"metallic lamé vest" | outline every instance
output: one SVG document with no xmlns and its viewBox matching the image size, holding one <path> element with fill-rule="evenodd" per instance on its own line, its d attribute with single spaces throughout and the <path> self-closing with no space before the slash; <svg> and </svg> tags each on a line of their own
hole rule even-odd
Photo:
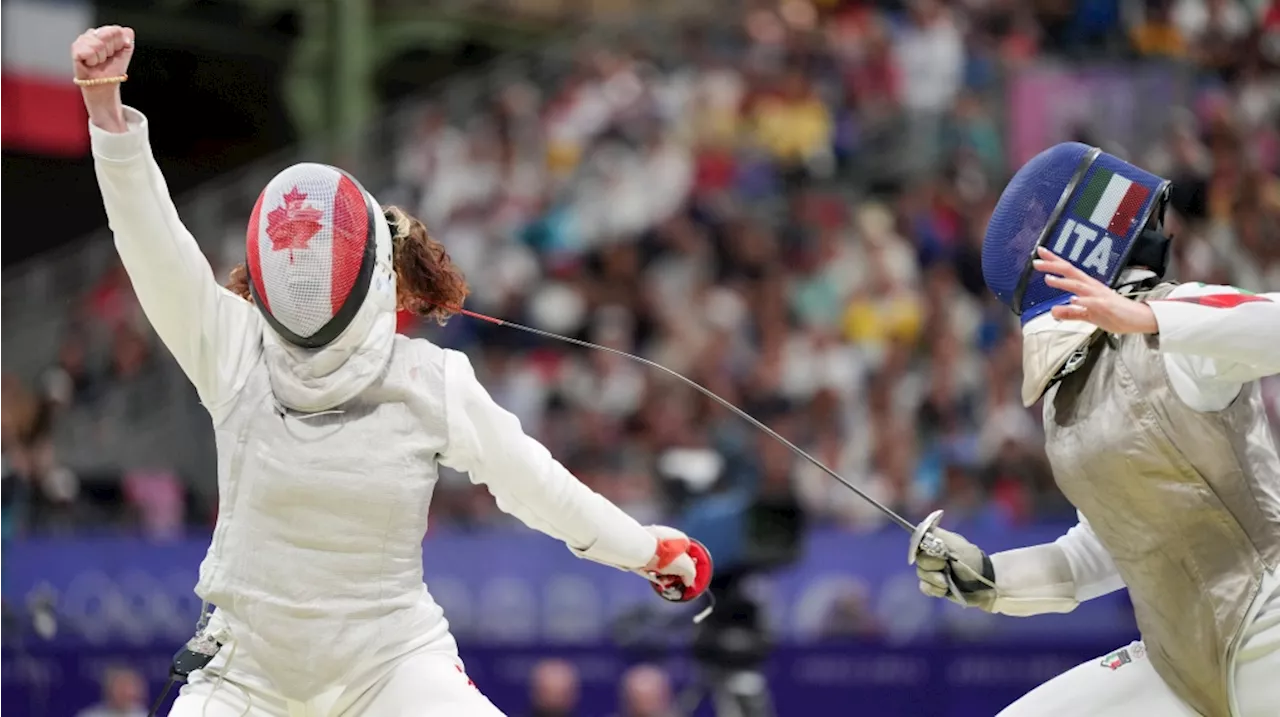
<svg viewBox="0 0 1280 717">
<path fill-rule="evenodd" d="M 1093 344 L 1087 363 L 1046 392 L 1044 411 L 1047 450 L 1058 486 L 1087 519 L 1116 564 L 1129 592 L 1151 662 L 1164 681 L 1187 703 L 1206 717 L 1230 717 L 1228 691 L 1230 660 L 1264 572 L 1280 565 L 1280 462 L 1256 381 L 1246 385 L 1232 405 L 1219 412 L 1196 412 L 1177 397 L 1167 376 L 1156 336 L 1103 336 Z M 1173 286 L 1163 284 L 1152 293 L 1164 296 Z"/>
</svg>

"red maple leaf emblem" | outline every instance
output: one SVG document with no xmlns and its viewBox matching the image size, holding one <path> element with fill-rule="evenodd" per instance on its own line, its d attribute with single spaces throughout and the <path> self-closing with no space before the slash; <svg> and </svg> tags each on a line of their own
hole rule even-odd
<svg viewBox="0 0 1280 717">
<path fill-rule="evenodd" d="M 307 248 L 308 243 L 321 228 L 320 220 L 324 217 L 320 209 L 304 204 L 307 196 L 296 187 L 283 196 L 283 204 L 268 213 L 266 232 L 271 242 L 273 251 L 289 250 L 291 263 L 293 259 L 292 250 Z"/>
</svg>

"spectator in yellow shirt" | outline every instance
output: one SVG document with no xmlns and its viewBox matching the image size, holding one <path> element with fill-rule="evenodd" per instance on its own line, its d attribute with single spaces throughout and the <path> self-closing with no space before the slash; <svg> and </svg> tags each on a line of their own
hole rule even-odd
<svg viewBox="0 0 1280 717">
<path fill-rule="evenodd" d="M 798 165 L 813 166 L 813 162 L 822 160 L 830 154 L 833 123 L 829 110 L 813 90 L 804 75 L 798 71 L 791 71 L 784 78 L 780 92 L 762 98 L 757 102 L 753 115 L 754 134 L 758 142 L 778 160 L 789 168 Z"/>
<path fill-rule="evenodd" d="M 1174 20 L 1172 9 L 1172 0 L 1146 0 L 1139 11 L 1140 15 L 1131 30 L 1131 40 L 1136 51 L 1141 55 L 1176 58 L 1186 57 L 1188 49 L 1186 39 Z"/>
</svg>

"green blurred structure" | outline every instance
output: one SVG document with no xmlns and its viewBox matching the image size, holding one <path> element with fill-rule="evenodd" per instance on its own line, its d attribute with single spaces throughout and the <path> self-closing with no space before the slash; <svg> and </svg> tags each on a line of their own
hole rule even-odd
<svg viewBox="0 0 1280 717">
<path fill-rule="evenodd" d="M 235 49 L 242 53 L 262 56 L 281 55 L 286 67 L 283 90 L 288 109 L 303 144 L 332 146 L 337 156 L 352 158 L 359 152 L 358 133 L 379 110 L 375 79 L 393 61 L 414 50 L 450 54 L 470 38 L 482 37 L 486 44 L 502 50 L 527 47 L 544 39 L 554 25 L 542 18 L 512 12 L 494 12 L 492 2 L 423 0 L 419 2 L 387 0 L 223 0 L 217 8 L 219 22 L 210 22 L 211 4 L 195 0 L 161 0 L 145 3 L 113 2 L 109 21 L 135 27 L 142 36 L 159 37 L 198 53 L 202 48 Z M 272 28 L 285 16 L 291 16 L 298 35 L 286 49 Z"/>
<path fill-rule="evenodd" d="M 360 132 L 380 110 L 376 79 L 409 53 L 425 52 L 448 57 L 468 42 L 479 41 L 498 52 L 532 48 L 560 35 L 602 27 L 644 29 L 712 15 L 737 4 L 735 0 L 706 0 L 696 3 L 685 0 L 216 0 L 106 0 L 112 22 L 133 26 L 144 36 L 159 37 L 196 52 L 209 47 L 262 57 L 280 56 L 286 66 L 283 95 L 302 145 L 332 148 L 334 156 L 354 164 L 360 160 Z M 286 16 L 297 29 L 296 39 L 285 40 L 276 27 Z"/>
<path fill-rule="evenodd" d="M 525 47 L 545 39 L 551 27 L 532 18 L 485 11 L 482 3 L 414 2 L 390 2 L 371 0 L 242 0 L 260 12 L 271 13 L 293 8 L 300 14 L 302 32 L 292 54 L 286 86 L 287 101 L 303 141 L 325 138 L 335 142 L 336 155 L 353 159 L 360 150 L 358 139 L 361 131 L 377 111 L 378 101 L 373 85 L 378 73 L 395 59 L 410 51 L 427 49 L 448 54 L 470 37 L 483 37 L 488 44 L 504 50 Z"/>
</svg>

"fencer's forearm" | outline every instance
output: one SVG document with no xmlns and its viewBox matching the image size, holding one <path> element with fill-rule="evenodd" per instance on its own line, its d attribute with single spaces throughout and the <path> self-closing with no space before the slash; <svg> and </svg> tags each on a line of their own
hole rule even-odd
<svg viewBox="0 0 1280 717">
<path fill-rule="evenodd" d="M 86 87 L 81 90 L 90 122 L 94 126 L 113 133 L 122 133 L 127 131 L 128 127 L 121 98 L 121 87 L 119 83 Z"/>
<path fill-rule="evenodd" d="M 501 509 L 535 529 L 563 541 L 580 556 L 627 570 L 646 566 L 655 553 L 657 540 L 641 525 L 614 504 L 585 486 L 556 460 L 542 444 L 525 434 L 517 418 L 494 402 L 475 377 L 466 356 L 451 351 L 446 354 L 446 394 L 450 444 L 441 459 L 446 465 L 468 472 L 473 481 L 487 486 Z"/>
<path fill-rule="evenodd" d="M 1056 544 L 1049 543 L 991 554 L 997 587 L 997 596 L 992 607 L 992 612 L 1015 616 L 1029 616 L 1048 613 L 1068 613 L 1077 606 L 1076 587 L 1066 555 Z"/>
<path fill-rule="evenodd" d="M 216 373 L 217 354 L 206 350 L 204 330 L 206 315 L 215 312 L 219 289 L 208 263 L 194 239 L 181 222 L 150 148 L 146 118 L 134 109 L 124 108 L 126 132 L 111 132 L 91 123 L 90 128 L 96 175 L 119 256 L 131 280 L 135 294 L 151 325 L 207 401 L 210 382 L 204 378 Z"/>
<path fill-rule="evenodd" d="M 1124 582 L 1112 557 L 1082 514 L 1078 514 L 1079 522 L 1052 544 L 1059 548 L 1068 562 L 1075 587 L 1075 598 L 1082 602 L 1125 588 Z"/>
<path fill-rule="evenodd" d="M 1079 522 L 1054 542 L 997 553 L 991 556 L 996 578 L 998 596 L 992 610 L 1007 615 L 1024 616 L 1053 612 L 1069 612 L 1080 603 L 1123 588 L 1124 584 L 1112 558 L 1083 515 L 1079 515 Z"/>
<path fill-rule="evenodd" d="M 1177 292 L 1166 299 L 1147 302 L 1156 318 L 1162 351 L 1203 357 L 1230 363 L 1233 376 L 1243 381 L 1280 373 L 1280 306 L 1280 293 L 1248 295 L 1230 287 L 1201 287 L 1194 285 L 1181 295 Z M 1242 367 L 1250 369 L 1240 376 Z"/>
</svg>

